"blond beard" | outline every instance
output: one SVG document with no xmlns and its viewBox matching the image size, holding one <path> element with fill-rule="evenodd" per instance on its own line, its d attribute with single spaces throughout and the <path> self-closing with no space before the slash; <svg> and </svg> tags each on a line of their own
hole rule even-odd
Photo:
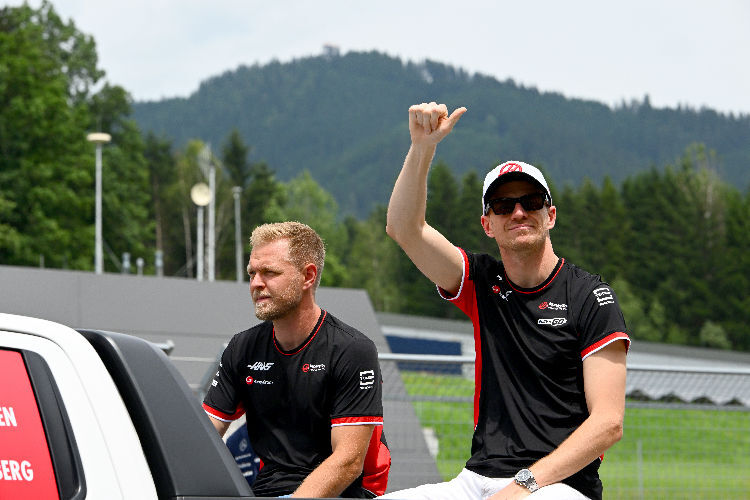
<svg viewBox="0 0 750 500">
<path fill-rule="evenodd" d="M 301 288 L 291 286 L 276 297 L 272 297 L 271 301 L 259 305 L 255 303 L 255 314 L 257 318 L 263 321 L 272 321 L 281 318 L 285 316 L 298 307 L 302 300 L 302 292 Z"/>
</svg>

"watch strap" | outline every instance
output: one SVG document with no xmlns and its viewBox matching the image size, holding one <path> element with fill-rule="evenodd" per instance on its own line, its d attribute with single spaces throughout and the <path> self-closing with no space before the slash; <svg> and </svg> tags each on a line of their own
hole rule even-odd
<svg viewBox="0 0 750 500">
<path fill-rule="evenodd" d="M 532 493 L 540 489 L 533 475 L 529 469 L 522 469 L 514 476 L 514 481 L 521 486 L 525 487 L 527 489 Z"/>
</svg>

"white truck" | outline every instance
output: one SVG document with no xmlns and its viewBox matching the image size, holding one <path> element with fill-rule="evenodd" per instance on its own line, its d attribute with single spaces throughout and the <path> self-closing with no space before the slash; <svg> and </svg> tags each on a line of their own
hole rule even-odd
<svg viewBox="0 0 750 500">
<path fill-rule="evenodd" d="M 156 345 L 133 336 L 109 332 L 72 329 L 57 323 L 28 317 L 0 313 L 0 499 L 139 499 L 225 499 L 254 497 L 252 490 L 240 472 L 233 457 L 206 417 L 197 399 L 164 353 Z"/>
</svg>

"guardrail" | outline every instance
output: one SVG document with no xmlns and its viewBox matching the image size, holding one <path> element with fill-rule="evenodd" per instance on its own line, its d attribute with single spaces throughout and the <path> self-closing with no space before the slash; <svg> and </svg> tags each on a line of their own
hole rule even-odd
<svg viewBox="0 0 750 500">
<path fill-rule="evenodd" d="M 626 410 L 623 439 L 607 452 L 600 471 L 607 498 L 747 498 L 750 491 L 750 369 L 740 368 L 628 365 L 628 373 Z M 402 397 L 412 403 L 440 472 L 446 480 L 459 472 L 468 458 L 473 428 L 473 356 L 452 356 L 382 353 L 380 358 L 383 369 L 398 369 L 406 389 L 406 397 L 384 394 L 384 398 Z"/>
<path fill-rule="evenodd" d="M 607 498 L 747 498 L 750 491 L 750 368 L 629 365 L 624 438 L 608 452 L 600 470 Z M 442 477 L 446 479 L 456 476 L 469 456 L 473 424 L 474 356 L 381 353 L 379 357 L 386 380 L 402 380 L 405 391 L 384 391 L 384 400 L 411 404 L 420 422 L 425 441 Z M 172 361 L 188 363 L 205 363 L 206 370 L 202 381 L 192 387 L 200 399 L 215 372 L 218 361 L 218 357 L 189 357 L 171 356 Z M 401 422 L 385 415 L 390 434 L 396 435 Z"/>
</svg>

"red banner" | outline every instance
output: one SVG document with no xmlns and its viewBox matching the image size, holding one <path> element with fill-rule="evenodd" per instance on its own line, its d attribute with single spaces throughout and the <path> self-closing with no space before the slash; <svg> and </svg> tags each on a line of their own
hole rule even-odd
<svg viewBox="0 0 750 500">
<path fill-rule="evenodd" d="M 55 476 L 45 435 L 35 398 L 21 354 L 13 351 L 0 350 L 0 498 L 22 498 L 59 499 Z"/>
</svg>

